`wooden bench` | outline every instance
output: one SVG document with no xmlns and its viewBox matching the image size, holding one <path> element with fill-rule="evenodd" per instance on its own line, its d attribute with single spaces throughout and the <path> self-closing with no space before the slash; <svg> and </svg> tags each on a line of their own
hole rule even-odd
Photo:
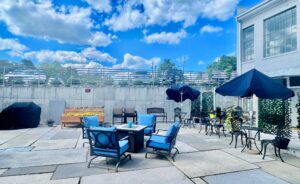
<svg viewBox="0 0 300 184">
<path fill-rule="evenodd" d="M 163 122 L 166 122 L 167 124 L 167 114 L 164 109 L 165 108 L 154 107 L 150 107 L 152 108 L 147 108 L 147 114 L 153 114 L 157 117 L 161 117 L 163 118 Z"/>
<path fill-rule="evenodd" d="M 64 110 L 64 114 L 61 117 L 61 126 L 64 126 L 65 128 L 66 124 L 80 125 L 81 123 L 80 117 L 88 116 L 97 115 L 99 120 L 99 124 L 102 124 L 104 121 L 104 109 L 102 108 L 67 108 Z"/>
</svg>

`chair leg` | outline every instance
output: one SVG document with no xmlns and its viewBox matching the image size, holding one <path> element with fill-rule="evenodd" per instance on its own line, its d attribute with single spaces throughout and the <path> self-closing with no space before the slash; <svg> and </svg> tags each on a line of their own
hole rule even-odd
<svg viewBox="0 0 300 184">
<path fill-rule="evenodd" d="M 228 144 L 231 145 L 233 141 L 233 132 L 231 135 L 231 142 Z"/>
<path fill-rule="evenodd" d="M 175 162 L 175 158 L 176 154 L 179 154 L 179 151 L 176 147 L 172 148 L 177 150 L 175 152 L 172 157 L 171 152 L 170 150 L 170 154 L 173 161 L 174 162 Z"/>
<path fill-rule="evenodd" d="M 241 134 L 241 144 L 244 145 L 243 140 L 243 134 Z"/>
<path fill-rule="evenodd" d="M 281 148 L 278 148 L 278 152 L 279 158 L 280 158 L 283 163 L 284 161 L 281 156 L 280 149 Z"/>
<path fill-rule="evenodd" d="M 235 135 L 235 149 L 237 147 L 237 143 L 238 135 Z"/>
<path fill-rule="evenodd" d="M 264 151 L 263 158 L 262 159 L 266 158 L 265 157 L 268 144 L 267 142 L 264 146 Z"/>
<path fill-rule="evenodd" d="M 224 137 L 226 137 L 225 130 L 224 126 L 223 125 L 223 129 L 222 129 Z"/>
<path fill-rule="evenodd" d="M 278 157 L 276 146 L 274 144 L 274 148 L 275 156 Z"/>
<path fill-rule="evenodd" d="M 93 160 L 99 156 L 96 156 L 90 160 L 88 164 L 88 167 L 89 169 L 92 161 Z"/>
</svg>

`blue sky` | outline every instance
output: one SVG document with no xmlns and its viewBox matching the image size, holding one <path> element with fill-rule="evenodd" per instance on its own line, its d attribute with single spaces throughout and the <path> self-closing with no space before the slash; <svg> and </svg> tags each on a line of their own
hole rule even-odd
<svg viewBox="0 0 300 184">
<path fill-rule="evenodd" d="M 0 0 L 0 60 L 2 59 L 19 62 L 22 58 L 30 59 L 36 63 L 59 61 L 65 66 L 80 67 L 103 67 L 141 69 L 149 69 L 154 65 L 158 66 L 165 58 L 171 59 L 179 68 L 184 64 L 185 70 L 204 71 L 207 65 L 222 55 L 234 55 L 236 50 L 236 27 L 235 18 L 237 6 L 246 6 L 250 7 L 262 1 L 260 0 L 51 0 Z"/>
</svg>

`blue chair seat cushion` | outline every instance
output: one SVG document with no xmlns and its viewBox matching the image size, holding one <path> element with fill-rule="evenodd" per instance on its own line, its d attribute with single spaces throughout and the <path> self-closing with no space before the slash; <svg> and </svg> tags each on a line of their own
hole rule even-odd
<svg viewBox="0 0 300 184">
<path fill-rule="evenodd" d="M 147 147 L 157 148 L 160 149 L 169 150 L 171 148 L 171 144 L 168 141 L 168 137 L 157 135 L 152 135 L 148 141 L 147 142 Z"/>
<path fill-rule="evenodd" d="M 152 134 L 153 132 L 153 131 L 152 127 L 149 127 L 144 129 L 144 134 Z"/>
<path fill-rule="evenodd" d="M 93 150 L 93 155 L 98 155 L 107 157 L 111 157 L 118 158 L 117 150 L 113 149 L 109 149 L 99 148 L 95 147 Z M 120 156 L 124 154 L 129 148 L 129 144 L 128 140 L 121 140 L 123 141 L 119 141 L 120 151 Z"/>
</svg>

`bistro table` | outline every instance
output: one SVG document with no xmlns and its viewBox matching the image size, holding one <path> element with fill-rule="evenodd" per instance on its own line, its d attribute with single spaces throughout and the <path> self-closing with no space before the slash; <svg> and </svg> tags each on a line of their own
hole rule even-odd
<svg viewBox="0 0 300 184">
<path fill-rule="evenodd" d="M 247 136 L 246 143 L 243 149 L 242 150 L 243 152 L 246 147 L 248 147 L 251 151 L 252 147 L 252 141 L 253 141 L 255 146 L 260 153 L 260 150 L 257 145 L 256 142 L 256 137 L 259 141 L 260 139 L 260 132 L 262 131 L 259 127 L 245 126 L 241 126 L 241 130 L 242 128 L 245 132 L 246 130 Z M 256 131 L 255 135 L 253 137 L 252 135 L 252 131 Z"/>
<path fill-rule="evenodd" d="M 132 125 L 132 126 L 130 129 L 127 124 L 122 124 L 124 125 L 117 125 L 116 128 L 118 132 L 119 138 L 120 139 L 126 136 L 129 136 L 129 143 L 130 145 L 129 152 L 137 153 L 138 152 L 144 147 L 144 129 L 147 127 L 143 125 Z"/>
</svg>

